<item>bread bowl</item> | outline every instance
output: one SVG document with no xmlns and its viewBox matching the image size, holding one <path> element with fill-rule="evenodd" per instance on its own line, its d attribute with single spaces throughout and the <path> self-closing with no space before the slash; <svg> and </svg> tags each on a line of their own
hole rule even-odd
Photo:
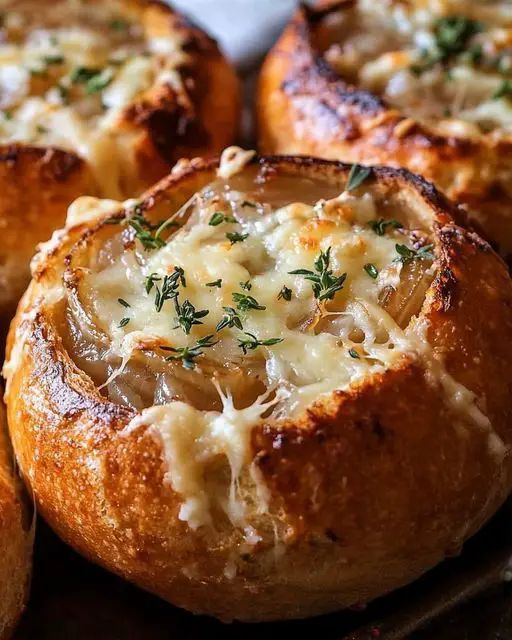
<svg viewBox="0 0 512 640">
<path fill-rule="evenodd" d="M 68 204 L 78 195 L 89 194 L 118 199 L 137 194 L 165 175 L 179 158 L 220 152 L 235 136 L 238 112 L 238 86 L 235 74 L 214 41 L 165 3 L 152 0 L 91 0 L 6 0 L 1 5 L 0 46 L 0 187 L 4 195 L 0 208 L 0 222 L 3 240 L 0 255 L 0 314 L 13 308 L 28 282 L 28 263 L 39 241 L 47 240 L 53 230 L 63 225 Z"/>
<path fill-rule="evenodd" d="M 0 403 L 0 639 L 5 640 L 10 637 L 12 631 L 24 608 L 28 594 L 32 552 L 33 532 L 25 499 L 22 493 L 21 483 L 14 470 L 12 449 L 8 440 L 5 407 Z"/>
<path fill-rule="evenodd" d="M 377 3 L 367 0 L 324 1 L 316 2 L 316 10 L 301 6 L 266 60 L 261 73 L 258 106 L 261 150 L 266 153 L 296 153 L 370 164 L 377 163 L 404 167 L 431 180 L 450 197 L 465 207 L 476 226 L 509 258 L 512 253 L 512 193 L 510 188 L 512 172 L 512 120 L 510 46 L 512 35 L 512 16 L 509 3 L 503 1 L 475 2 L 460 0 L 387 0 Z"/>
<path fill-rule="evenodd" d="M 512 286 L 505 264 L 482 238 L 456 224 L 461 214 L 428 183 L 404 170 L 364 167 L 299 157 L 261 157 L 231 147 L 218 161 L 185 161 L 139 200 L 119 204 L 85 198 L 71 206 L 67 228 L 56 234 L 33 262 L 33 278 L 11 327 L 4 370 L 10 430 L 19 465 L 41 513 L 61 537 L 87 557 L 181 607 L 221 618 L 254 621 L 305 617 L 364 602 L 408 582 L 457 550 L 497 509 L 511 489 Z"/>
</svg>

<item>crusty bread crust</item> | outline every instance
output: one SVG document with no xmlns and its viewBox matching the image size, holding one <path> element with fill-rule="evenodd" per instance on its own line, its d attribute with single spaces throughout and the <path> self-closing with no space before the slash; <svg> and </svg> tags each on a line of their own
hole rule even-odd
<svg viewBox="0 0 512 640">
<path fill-rule="evenodd" d="M 23 502 L 20 484 L 15 476 L 13 466 L 13 455 L 7 435 L 7 429 L 4 406 L 0 404 L 0 563 L 0 639 L 7 639 L 10 635 L 25 606 L 28 594 L 31 566 L 32 534 L 26 506 Z"/>
<path fill-rule="evenodd" d="M 317 4 L 317 10 L 301 6 L 266 59 L 260 75 L 257 109 L 260 149 L 264 153 L 302 154 L 367 164 L 382 164 L 405 168 L 430 180 L 450 197 L 473 213 L 473 222 L 500 250 L 504 256 L 512 255 L 512 201 L 506 187 L 512 176 L 512 143 L 510 138 L 487 134 L 475 139 L 438 135 L 385 103 L 378 97 L 343 80 L 314 46 L 315 28 L 326 13 L 354 6 L 354 0 L 328 0 Z"/>
<path fill-rule="evenodd" d="M 136 171 L 125 188 L 126 197 L 135 196 L 166 174 L 179 158 L 218 153 L 234 140 L 238 127 L 239 104 L 238 83 L 235 73 L 213 40 L 165 3 L 148 0 L 125 0 L 126 10 L 142 7 L 141 21 L 148 33 L 164 38 L 170 34 L 178 34 L 184 38 L 188 62 L 180 70 L 183 84 L 187 89 L 186 99 L 169 84 L 154 87 L 145 94 L 144 99 L 126 108 L 118 126 L 128 148 L 134 150 Z M 75 153 L 58 149 L 13 144 L 0 146 L 0 189 L 3 195 L 0 205 L 0 227 L 2 231 L 0 254 L 0 324 L 10 320 L 21 295 L 29 280 L 29 261 L 39 242 L 47 240 L 53 230 L 64 225 L 68 204 L 83 194 L 98 195 L 99 189 L 86 162 Z M 34 11 L 40 12 L 45 4 L 52 5 L 51 0 L 38 1 L 34 3 Z M 113 194 L 103 193 L 104 198 Z"/>
<path fill-rule="evenodd" d="M 8 342 L 8 411 L 11 436 L 23 475 L 34 494 L 40 512 L 63 539 L 88 558 L 183 608 L 228 619 L 265 620 L 311 616 L 372 599 L 408 582 L 456 551 L 500 506 L 512 488 L 512 411 L 509 400 L 512 387 L 512 285 L 504 263 L 481 238 L 454 223 L 457 212 L 432 186 L 403 170 L 373 168 L 369 184 L 384 194 L 394 192 L 415 205 L 432 230 L 438 273 L 429 289 L 419 318 L 427 327 L 426 338 L 437 354 L 443 354 L 447 372 L 476 395 L 504 449 L 499 452 L 490 447 L 490 432 L 451 412 L 439 387 L 414 359 L 405 358 L 385 373 L 371 377 L 345 391 L 336 391 L 294 420 L 262 420 L 252 429 L 251 456 L 268 490 L 269 512 L 255 521 L 264 540 L 236 560 L 236 574 L 227 572 L 241 535 L 230 525 L 192 530 L 179 517 L 181 499 L 165 481 L 161 445 L 145 427 L 125 432 L 136 411 L 109 401 L 71 360 L 59 332 L 62 307 L 45 299 L 45 289 L 59 281 L 63 261 L 74 243 L 95 233 L 103 224 L 98 221 L 70 230 L 66 239 L 43 259 L 17 313 Z M 171 212 L 215 177 L 215 162 L 194 161 L 174 172 L 146 194 L 142 207 Z M 344 189 L 350 166 L 305 158 L 257 158 L 267 174 L 325 180 Z"/>
</svg>

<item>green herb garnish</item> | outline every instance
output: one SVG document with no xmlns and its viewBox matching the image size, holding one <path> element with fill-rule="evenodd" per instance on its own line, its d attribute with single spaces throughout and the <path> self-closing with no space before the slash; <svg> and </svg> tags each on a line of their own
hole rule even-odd
<svg viewBox="0 0 512 640">
<path fill-rule="evenodd" d="M 353 348 L 352 348 L 348 350 L 349 355 L 353 358 L 356 359 L 360 359 L 360 356 L 358 352 Z"/>
<path fill-rule="evenodd" d="M 46 65 L 53 65 L 62 64 L 65 60 L 63 55 L 59 54 L 56 54 L 52 55 L 48 55 L 43 57 L 43 60 Z"/>
<path fill-rule="evenodd" d="M 248 238 L 249 234 L 248 233 L 242 234 L 241 234 L 237 232 L 232 232 L 234 233 L 226 233 L 226 238 L 230 241 L 231 245 L 234 245 L 235 243 L 242 242 Z"/>
<path fill-rule="evenodd" d="M 241 288 L 244 290 L 249 291 L 252 289 L 252 285 L 248 279 L 247 281 L 239 283 Z"/>
<path fill-rule="evenodd" d="M 346 186 L 344 191 L 350 192 L 358 187 L 368 178 L 371 173 L 371 169 L 367 167 L 362 166 L 358 164 L 353 164 L 350 170 L 348 177 Z"/>
<path fill-rule="evenodd" d="M 166 356 L 166 361 L 176 361 L 181 360 L 183 367 L 187 369 L 195 369 L 195 358 L 204 355 L 203 349 L 214 346 L 217 342 L 212 340 L 214 335 L 209 335 L 199 339 L 194 345 L 179 348 L 169 347 L 160 347 L 161 350 L 171 352 L 175 355 Z"/>
<path fill-rule="evenodd" d="M 161 281 L 162 278 L 157 273 L 153 273 L 151 274 L 145 278 L 144 283 L 145 289 L 148 294 L 149 294 L 155 285 L 155 283 Z"/>
<path fill-rule="evenodd" d="M 237 223 L 237 221 L 234 217 L 225 215 L 224 213 L 218 211 L 213 213 L 213 214 L 208 222 L 209 226 L 217 226 L 224 222 L 233 223 Z"/>
<path fill-rule="evenodd" d="M 118 298 L 118 303 L 122 305 L 122 306 L 126 308 L 130 308 L 131 306 L 127 301 L 121 298 Z"/>
<path fill-rule="evenodd" d="M 403 228 L 402 223 L 397 220 L 393 219 L 388 219 L 380 218 L 376 220 L 372 220 L 368 222 L 369 225 L 377 235 L 382 236 L 385 234 L 387 229 L 391 229 L 393 230 Z"/>
<path fill-rule="evenodd" d="M 238 338 L 238 345 L 242 350 L 245 356 L 249 350 L 254 350 L 260 346 L 272 346 L 277 344 L 283 342 L 284 338 L 272 338 L 264 340 L 259 340 L 255 335 L 251 333 L 245 332 L 245 336 L 249 337 L 245 339 Z"/>
<path fill-rule="evenodd" d="M 73 84 L 83 84 L 87 82 L 92 78 L 98 75 L 101 71 L 97 68 L 93 68 L 89 67 L 81 66 L 77 67 L 71 72 L 70 79 Z"/>
<path fill-rule="evenodd" d="M 123 19 L 117 18 L 119 19 L 113 19 L 110 23 L 110 28 L 116 31 L 123 31 L 129 28 L 129 22 Z"/>
<path fill-rule="evenodd" d="M 435 42 L 433 48 L 424 50 L 422 60 L 417 64 L 411 65 L 411 71 L 418 75 L 427 70 L 440 63 L 445 64 L 452 58 L 460 54 L 466 55 L 472 50 L 473 61 L 476 62 L 481 58 L 481 48 L 479 54 L 477 48 L 469 48 L 468 44 L 471 38 L 481 30 L 481 24 L 464 16 L 447 16 L 439 19 L 436 23 L 434 31 Z"/>
<path fill-rule="evenodd" d="M 62 100 L 63 104 L 67 104 L 69 100 L 69 89 L 65 86 L 59 83 L 56 87 L 58 93 L 61 100 Z"/>
<path fill-rule="evenodd" d="M 283 299 L 287 301 L 290 301 L 292 297 L 292 289 L 288 288 L 285 284 L 283 286 L 279 293 L 277 297 L 278 300 Z"/>
<path fill-rule="evenodd" d="M 320 302 L 329 299 L 333 299 L 336 293 L 342 289 L 348 273 L 337 276 L 334 275 L 331 269 L 329 269 L 330 263 L 331 246 L 325 252 L 321 251 L 319 256 L 314 263 L 314 271 L 303 269 L 299 269 L 289 272 L 291 275 L 302 275 L 307 280 L 312 282 L 312 288 L 315 296 Z"/>
<path fill-rule="evenodd" d="M 426 245 L 417 250 L 402 244 L 396 244 L 395 248 L 399 256 L 393 260 L 396 262 L 401 262 L 404 264 L 413 260 L 434 260 L 434 255 L 432 252 L 433 244 Z"/>
<path fill-rule="evenodd" d="M 205 284 L 205 286 L 210 287 L 214 287 L 221 288 L 222 284 L 222 278 L 221 280 L 220 278 L 216 280 Z"/>
<path fill-rule="evenodd" d="M 376 279 L 378 276 L 378 270 L 375 265 L 371 263 L 366 263 L 363 268 L 366 272 L 372 279 Z"/>
<path fill-rule="evenodd" d="M 237 309 L 243 312 L 251 310 L 260 310 L 262 311 L 266 309 L 266 307 L 259 304 L 257 300 L 253 297 L 249 295 L 241 293 L 236 292 L 232 294 L 232 298 L 235 303 L 237 303 Z"/>
<path fill-rule="evenodd" d="M 237 328 L 243 330 L 242 323 L 237 311 L 231 307 L 222 307 L 225 313 L 221 321 L 217 324 L 216 329 L 217 333 L 226 327 L 231 328 Z"/>
<path fill-rule="evenodd" d="M 178 290 L 180 284 L 184 287 L 186 287 L 186 282 L 183 269 L 179 267 L 175 267 L 174 273 L 164 276 L 161 287 L 156 283 L 158 279 L 152 278 L 150 291 L 153 285 L 156 287 L 155 306 L 158 313 L 162 310 L 164 302 L 171 299 L 175 301 L 176 310 L 178 313 L 179 305 L 177 304 Z M 146 284 L 146 290 L 148 290 L 148 281 Z"/>
<path fill-rule="evenodd" d="M 512 96 L 512 81 L 508 79 L 504 79 L 501 83 L 497 90 L 496 90 L 492 96 L 492 99 L 495 100 L 503 98 L 508 98 Z"/>
<path fill-rule="evenodd" d="M 123 317 L 118 326 L 118 328 L 122 328 L 126 326 L 130 321 L 130 318 L 128 317 Z"/>
<path fill-rule="evenodd" d="M 204 324 L 199 320 L 209 314 L 209 310 L 204 310 L 196 311 L 195 307 L 189 300 L 185 300 L 181 305 L 177 305 L 177 323 L 174 328 L 175 329 L 181 327 L 188 336 L 193 325 Z"/>
<path fill-rule="evenodd" d="M 112 81 L 114 76 L 114 71 L 108 67 L 103 70 L 89 79 L 86 83 L 85 89 L 87 94 L 92 95 L 100 92 L 104 90 Z"/>
<path fill-rule="evenodd" d="M 92 95 L 100 92 L 108 86 L 112 80 L 114 75 L 114 72 L 109 66 L 102 70 L 95 68 L 81 66 L 74 69 L 71 74 L 70 79 L 73 84 L 84 84 L 85 86 L 86 93 Z"/>
</svg>

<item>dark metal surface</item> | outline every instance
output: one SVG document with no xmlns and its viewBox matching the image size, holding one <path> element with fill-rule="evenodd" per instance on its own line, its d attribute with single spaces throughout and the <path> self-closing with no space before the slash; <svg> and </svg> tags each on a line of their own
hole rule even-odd
<svg viewBox="0 0 512 640">
<path fill-rule="evenodd" d="M 395 640 L 406 638 L 418 640 L 512 640 L 512 582 L 506 580 L 512 576 L 512 503 L 509 503 L 487 527 L 468 544 L 461 556 L 447 561 L 414 584 L 371 604 L 363 610 L 344 612 L 311 620 L 283 623 L 253 625 L 235 624 L 227 625 L 178 610 L 88 563 L 62 544 L 43 524 L 39 525 L 32 597 L 29 608 L 16 636 L 16 640 L 196 640 L 207 638 L 231 640 L 239 639 L 306 637 L 318 640 Z"/>
</svg>

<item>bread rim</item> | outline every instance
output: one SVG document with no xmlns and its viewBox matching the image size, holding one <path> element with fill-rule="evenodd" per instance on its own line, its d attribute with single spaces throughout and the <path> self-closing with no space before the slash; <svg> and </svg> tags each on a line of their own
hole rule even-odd
<svg viewBox="0 0 512 640">
<path fill-rule="evenodd" d="M 429 371 L 441 357 L 448 374 L 469 390 L 490 421 L 487 428 L 457 417 L 448 410 L 439 387 L 420 363 L 407 357 L 395 366 L 309 407 L 299 418 L 258 422 L 251 431 L 251 458 L 268 492 L 269 513 L 280 523 L 278 540 L 265 517 L 257 523 L 264 532 L 262 544 L 240 555 L 240 535 L 234 528 L 202 532 L 179 520 L 180 497 L 165 484 L 161 445 L 144 427 L 126 430 L 138 412 L 110 402 L 71 360 L 59 336 L 59 307 L 45 290 L 58 280 L 65 256 L 103 227 L 105 215 L 63 232 L 39 259 L 31 284 L 20 305 L 9 334 L 6 393 L 11 439 L 24 477 L 34 495 L 40 513 L 66 542 L 86 557 L 180 607 L 230 620 L 262 621 L 316 615 L 372 599 L 409 582 L 461 547 L 500 506 L 512 489 L 511 428 L 512 285 L 505 264 L 479 236 L 455 224 L 456 210 L 428 183 L 404 170 L 372 168 L 369 181 L 378 192 L 397 192 L 430 219 L 437 269 L 417 321 L 424 324 L 426 337 L 435 354 Z M 216 176 L 217 160 L 186 162 L 144 195 L 141 205 L 144 211 L 160 205 L 167 211 L 175 209 Z M 317 178 L 344 188 L 350 165 L 300 157 L 254 158 L 265 174 Z M 235 573 L 226 571 L 236 553 Z"/>
<path fill-rule="evenodd" d="M 276 44 L 266 57 L 260 74 L 257 103 L 257 117 L 259 133 L 259 147 L 262 153 L 272 153 L 310 155 L 343 161 L 404 167 L 432 182 L 450 198 L 465 208 L 478 232 L 490 240 L 507 260 L 512 254 L 512 200 L 507 187 L 512 170 L 512 141 L 511 136 L 484 134 L 477 138 L 440 135 L 389 105 L 382 98 L 343 80 L 314 45 L 313 38 L 316 25 L 329 14 L 353 7 L 357 0 L 320 0 L 312 7 L 301 3 Z"/>
<path fill-rule="evenodd" d="M 135 7 L 144 7 L 143 18 L 151 33 L 178 33 L 183 36 L 188 57 L 187 65 L 179 64 L 179 72 L 187 93 L 180 93 L 168 83 L 153 87 L 125 109 L 116 130 L 134 135 L 132 145 L 136 170 L 125 196 L 138 194 L 165 175 L 180 158 L 219 153 L 237 134 L 240 105 L 238 80 L 234 70 L 224 57 L 213 39 L 165 2 L 157 0 L 122 0 L 126 10 Z M 63 226 L 68 205 L 77 197 L 84 194 L 117 197 L 110 193 L 101 193 L 88 161 L 77 152 L 53 146 L 32 145 L 15 142 L 0 144 L 0 185 L 3 195 L 0 205 L 0 223 L 4 229 L 0 254 L 0 323 L 9 321 L 29 280 L 28 263 L 35 251 L 37 243 L 48 239 L 54 229 Z M 44 5 L 51 6 L 51 0 L 35 2 L 38 12 Z"/>
<path fill-rule="evenodd" d="M 6 640 L 10 637 L 27 603 L 29 591 L 32 560 L 33 528 L 30 522 L 28 506 L 21 485 L 14 468 L 12 449 L 8 439 L 6 418 L 4 405 L 0 402 L 0 639 Z"/>
</svg>

